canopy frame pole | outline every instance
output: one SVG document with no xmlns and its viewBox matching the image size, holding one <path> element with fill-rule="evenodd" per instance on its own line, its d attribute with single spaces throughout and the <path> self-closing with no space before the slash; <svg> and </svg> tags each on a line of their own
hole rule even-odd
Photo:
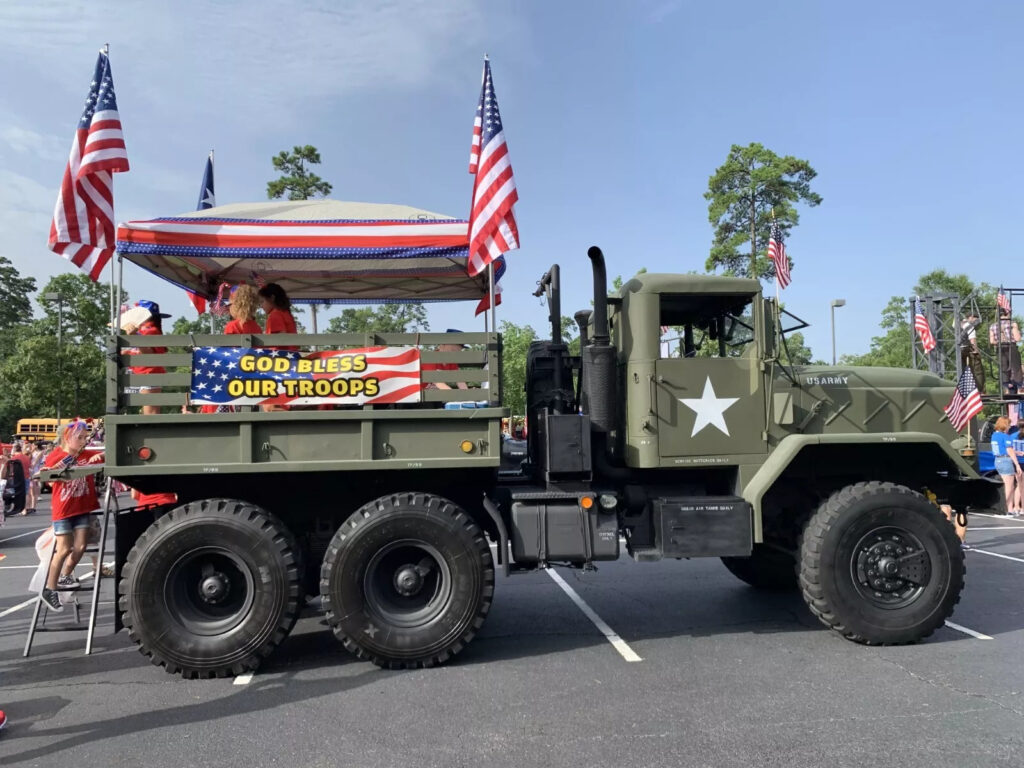
<svg viewBox="0 0 1024 768">
<path fill-rule="evenodd" d="M 490 303 L 489 305 L 491 320 L 491 328 L 496 332 L 496 318 L 494 269 L 493 260 L 488 265 L 488 286 Z"/>
</svg>

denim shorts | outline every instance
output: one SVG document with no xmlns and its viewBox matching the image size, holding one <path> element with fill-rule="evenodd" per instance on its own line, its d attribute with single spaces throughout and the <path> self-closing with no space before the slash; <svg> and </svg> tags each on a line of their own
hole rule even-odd
<svg viewBox="0 0 1024 768">
<path fill-rule="evenodd" d="M 1013 462 L 1009 456 L 996 456 L 994 459 L 994 465 L 997 472 L 1003 476 L 1011 476 L 1015 475 L 1015 467 Z"/>
<path fill-rule="evenodd" d="M 74 529 L 87 528 L 90 526 L 90 521 L 91 515 L 86 513 L 67 518 L 53 521 L 55 535 L 67 535 L 72 533 Z"/>
</svg>

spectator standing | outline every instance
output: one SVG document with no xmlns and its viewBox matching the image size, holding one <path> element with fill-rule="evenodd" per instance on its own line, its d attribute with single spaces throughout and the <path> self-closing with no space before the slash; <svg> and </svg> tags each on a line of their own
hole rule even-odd
<svg viewBox="0 0 1024 768">
<path fill-rule="evenodd" d="M 980 321 L 976 312 L 971 311 L 961 320 L 960 350 L 961 364 L 962 368 L 968 368 L 972 371 L 979 393 L 985 393 L 985 372 L 977 339 L 976 328 Z"/>
<path fill-rule="evenodd" d="M 28 488 L 26 512 L 30 514 L 36 513 L 36 508 L 41 492 L 41 485 L 37 476 L 42 464 L 44 457 L 44 452 L 39 444 L 33 444 L 28 454 L 30 461 L 30 467 L 27 480 Z"/>
<path fill-rule="evenodd" d="M 56 543 L 41 596 L 42 601 L 48 609 L 58 612 L 64 610 L 57 595 L 57 589 L 75 589 L 80 585 L 73 573 L 86 548 L 90 527 L 91 513 L 99 507 L 94 476 L 52 482 L 52 519 Z M 73 421 L 63 426 L 58 433 L 58 445 L 47 457 L 43 466 L 48 469 L 68 468 L 103 461 L 105 454 L 99 453 L 86 460 L 80 456 L 88 440 L 88 428 L 84 421 Z"/>
<path fill-rule="evenodd" d="M 1004 394 L 1015 393 L 1022 378 L 1021 367 L 1021 357 L 1017 345 L 1022 338 L 1019 326 L 1011 317 L 1008 309 L 999 308 L 999 321 L 989 326 L 989 340 L 991 344 L 997 345 L 1002 387 Z"/>
<path fill-rule="evenodd" d="M 6 481 L 5 492 L 8 497 L 12 497 L 10 505 L 5 505 L 5 513 L 12 516 L 19 513 L 23 516 L 30 514 L 26 508 L 26 497 L 30 466 L 29 458 L 23 454 L 20 442 L 15 442 L 12 446 L 10 454 L 3 468 L 3 476 Z"/>
<path fill-rule="evenodd" d="M 1015 517 L 1021 514 L 1020 487 L 1022 472 L 1017 453 L 1013 447 L 1011 437 L 1006 433 L 1010 422 L 1006 417 L 1000 417 L 995 421 L 992 443 L 995 467 L 1003 482 L 1007 513 Z"/>
</svg>

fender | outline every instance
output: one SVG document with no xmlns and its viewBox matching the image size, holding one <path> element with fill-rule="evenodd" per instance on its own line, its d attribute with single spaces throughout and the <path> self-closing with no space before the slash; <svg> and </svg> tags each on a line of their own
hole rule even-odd
<svg viewBox="0 0 1024 768">
<path fill-rule="evenodd" d="M 742 497 L 752 505 L 758 520 L 761 514 L 763 497 L 775 482 L 789 466 L 801 450 L 810 445 L 846 444 L 852 445 L 930 444 L 939 447 L 959 474 L 960 479 L 990 484 L 988 480 L 980 476 L 975 469 L 946 442 L 934 434 L 921 432 L 899 433 L 838 434 L 810 435 L 790 435 L 782 439 L 743 489 Z"/>
</svg>

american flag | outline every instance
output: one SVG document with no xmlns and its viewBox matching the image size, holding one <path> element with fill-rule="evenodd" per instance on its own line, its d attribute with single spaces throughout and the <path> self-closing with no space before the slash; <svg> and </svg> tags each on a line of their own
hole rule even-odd
<svg viewBox="0 0 1024 768">
<path fill-rule="evenodd" d="M 923 349 L 926 354 L 931 352 L 936 346 L 936 342 L 927 319 L 925 315 L 919 298 L 915 298 L 915 305 L 914 326 L 920 337 Z"/>
<path fill-rule="evenodd" d="M 216 205 L 214 189 L 213 155 L 211 151 L 206 164 L 196 210 L 203 210 L 211 208 Z M 188 297 L 199 314 L 203 314 L 206 310 L 207 306 L 206 298 L 188 290 Z"/>
<path fill-rule="evenodd" d="M 1002 288 L 1000 288 L 997 294 L 997 304 L 1000 310 L 1004 310 L 1008 313 L 1011 312 L 1011 305 L 1008 297 Z"/>
<path fill-rule="evenodd" d="M 469 275 L 477 275 L 501 254 L 519 247 L 518 231 L 513 209 L 518 197 L 496 97 L 493 86 L 489 60 L 485 58 L 481 95 L 475 118 L 469 168 L 469 173 L 475 176 L 472 208 L 469 220 L 469 257 L 467 268 Z"/>
<path fill-rule="evenodd" d="M 499 306 L 502 302 L 502 289 L 500 281 L 507 268 L 507 264 L 504 256 L 500 256 L 494 262 L 495 304 Z M 490 308 L 490 291 L 488 290 L 480 300 L 473 316 L 477 316 Z"/>
<path fill-rule="evenodd" d="M 774 263 L 777 281 L 780 288 L 784 289 L 791 283 L 788 259 L 781 229 L 777 223 L 773 220 L 770 232 L 770 237 L 768 247 L 768 255 Z"/>
<path fill-rule="evenodd" d="M 962 431 L 969 422 L 971 418 L 981 411 L 983 407 L 981 398 L 971 368 L 964 368 L 951 401 L 944 410 L 952 427 L 958 432 Z"/>
<path fill-rule="evenodd" d="M 129 166 L 116 101 L 109 57 L 101 50 L 81 118 L 77 127 L 55 208 L 47 246 L 90 275 L 91 280 L 98 281 L 103 268 L 112 256 L 115 237 L 114 225 L 113 172 L 128 172 Z"/>
</svg>

